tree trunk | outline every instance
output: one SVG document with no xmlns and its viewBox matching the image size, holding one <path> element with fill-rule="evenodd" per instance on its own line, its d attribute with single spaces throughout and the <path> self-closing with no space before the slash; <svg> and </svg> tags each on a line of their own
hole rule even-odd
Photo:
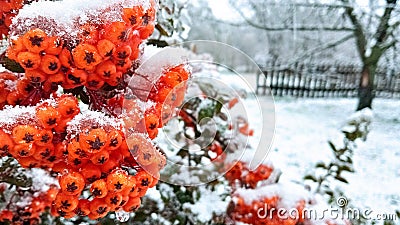
<svg viewBox="0 0 400 225">
<path fill-rule="evenodd" d="M 360 80 L 360 83 L 358 92 L 359 102 L 357 107 L 357 111 L 361 110 L 365 108 L 371 108 L 372 110 L 372 102 L 375 96 L 374 89 L 374 80 L 376 69 L 376 65 L 375 63 L 371 65 L 365 64 L 364 64 Z"/>
</svg>

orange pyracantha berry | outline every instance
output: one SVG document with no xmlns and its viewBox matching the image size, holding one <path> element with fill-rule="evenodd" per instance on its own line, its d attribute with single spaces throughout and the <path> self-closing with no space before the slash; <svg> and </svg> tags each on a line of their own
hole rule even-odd
<svg viewBox="0 0 400 225">
<path fill-rule="evenodd" d="M 153 148 L 153 146 L 151 142 L 146 138 L 143 135 L 135 134 L 127 137 L 126 138 L 126 144 L 129 149 L 129 152 L 135 157 L 137 157 L 139 153 L 143 151 L 143 149 Z M 124 145 L 125 144 L 121 145 L 124 146 Z"/>
<path fill-rule="evenodd" d="M 167 86 L 162 86 L 157 90 L 157 94 L 155 98 L 156 101 L 160 103 L 165 103 L 165 105 L 170 105 L 171 101 L 171 97 L 172 98 L 174 93 L 172 88 L 171 88 Z"/>
<path fill-rule="evenodd" d="M 115 193 L 109 192 L 107 196 L 104 199 L 105 203 L 109 206 L 111 210 L 115 210 L 116 208 L 120 207 L 120 205 L 123 199 L 123 197 L 121 193 Z"/>
<path fill-rule="evenodd" d="M 18 160 L 19 164 L 24 168 L 33 168 L 38 167 L 38 161 L 33 158 L 32 156 L 26 157 L 22 157 L 12 153 L 12 155 L 17 158 L 19 159 Z M 19 158 L 17 157 L 21 157 Z"/>
<path fill-rule="evenodd" d="M 25 33 L 23 37 L 22 36 L 22 41 L 27 50 L 33 53 L 39 53 L 44 50 L 48 48 L 47 34 L 43 31 L 39 29 L 34 29 Z"/>
<path fill-rule="evenodd" d="M 123 139 L 123 134 L 121 134 L 121 132 L 117 130 L 113 130 L 109 133 L 108 134 L 108 143 L 107 141 L 106 146 L 107 150 L 115 150 L 119 148 L 123 142 L 124 138 Z"/>
<path fill-rule="evenodd" d="M 144 13 L 143 7 L 139 6 L 136 6 L 132 8 L 124 8 L 123 11 L 122 17 L 124 21 L 130 25 L 133 29 L 137 29 L 141 24 L 142 26 Z"/>
<path fill-rule="evenodd" d="M 89 157 L 89 153 L 87 152 L 82 148 L 81 147 L 79 142 L 75 140 L 72 140 L 72 141 L 68 143 L 67 148 L 69 156 L 73 157 L 71 158 L 88 159 Z"/>
<path fill-rule="evenodd" d="M 106 163 L 101 166 L 101 171 L 106 174 L 107 174 L 114 170 L 119 164 L 119 163 L 116 159 L 112 158 L 110 158 Z"/>
<path fill-rule="evenodd" d="M 101 171 L 99 167 L 100 166 L 93 165 L 92 163 L 88 163 L 85 167 L 82 168 L 81 173 L 84 177 L 87 184 L 92 183 L 101 178 Z"/>
<path fill-rule="evenodd" d="M 69 171 L 61 176 L 59 180 L 60 185 L 62 192 L 66 195 L 70 195 L 74 196 L 78 195 L 82 192 L 85 187 L 85 182 L 84 178 L 81 174 L 77 172 L 73 172 Z"/>
<path fill-rule="evenodd" d="M 24 45 L 22 41 L 22 40 L 21 36 L 20 38 L 12 38 L 10 42 L 10 46 L 7 50 L 7 57 L 11 59 L 16 61 L 18 60 L 17 57 L 18 53 L 23 52 L 21 51 L 26 51 L 26 47 Z"/>
<path fill-rule="evenodd" d="M 73 66 L 74 65 L 71 52 L 68 49 L 64 48 L 63 48 L 61 52 L 59 54 L 59 58 L 60 62 L 64 67 L 69 68 Z"/>
<path fill-rule="evenodd" d="M 137 210 L 140 206 L 141 205 L 141 201 L 139 197 L 130 197 L 126 204 L 123 207 L 124 211 L 129 212 L 133 212 Z"/>
<path fill-rule="evenodd" d="M 17 60 L 20 65 L 26 70 L 34 70 L 38 68 L 39 68 L 41 62 L 41 58 L 38 54 L 30 52 L 20 52 L 17 57 Z"/>
<path fill-rule="evenodd" d="M 101 39 L 97 44 L 97 48 L 98 52 L 102 58 L 103 57 L 106 60 L 110 58 L 113 54 L 115 50 L 116 47 L 115 44 L 110 41 L 106 39 Z"/>
<path fill-rule="evenodd" d="M 41 62 L 40 68 L 44 73 L 49 74 L 55 74 L 59 71 L 61 67 L 61 63 L 58 58 L 58 57 L 51 55 L 46 55 L 42 57 Z"/>
<path fill-rule="evenodd" d="M 90 75 L 89 73 L 86 83 L 86 88 L 90 89 L 91 90 L 98 90 L 104 85 L 105 81 L 96 74 L 95 73 L 91 73 Z"/>
<path fill-rule="evenodd" d="M 132 61 L 129 59 L 114 59 L 113 62 L 115 63 L 117 71 L 125 72 L 132 67 Z"/>
<path fill-rule="evenodd" d="M 151 35 L 154 31 L 155 27 L 155 23 L 154 22 L 150 22 L 145 26 L 143 26 L 138 30 L 140 35 L 140 38 L 144 40 L 145 39 L 146 39 L 151 36 Z"/>
<path fill-rule="evenodd" d="M 41 83 L 45 81 L 46 79 L 46 74 L 42 72 L 39 70 L 29 70 L 27 71 L 26 71 L 25 75 L 28 80 L 33 83 Z"/>
<path fill-rule="evenodd" d="M 82 217 L 87 216 L 89 215 L 91 211 L 90 210 L 90 201 L 86 199 L 80 199 L 77 207 L 74 211 L 76 214 L 77 215 Z"/>
<path fill-rule="evenodd" d="M 65 78 L 68 84 L 79 86 L 85 85 L 87 81 L 88 77 L 88 73 L 84 70 L 78 69 L 71 69 L 70 72 L 67 73 Z"/>
<path fill-rule="evenodd" d="M 132 53 L 132 48 L 128 45 L 119 45 L 121 46 L 117 47 L 114 53 L 114 58 L 121 60 L 127 59 L 130 58 L 130 57 Z"/>
<path fill-rule="evenodd" d="M 136 185 L 136 180 L 134 176 L 130 175 L 128 175 L 127 183 L 126 183 L 125 187 L 120 193 L 124 196 L 128 195 L 128 196 L 135 191 Z"/>
<path fill-rule="evenodd" d="M 81 69 L 92 70 L 96 67 L 95 66 L 101 63 L 102 58 L 98 52 L 96 47 L 92 45 L 83 43 L 74 48 L 72 52 L 74 62 L 77 67 Z"/>
<path fill-rule="evenodd" d="M 159 117 L 152 113 L 148 113 L 150 114 L 145 115 L 145 124 L 147 132 L 150 138 L 153 139 L 157 136 L 158 132 L 159 121 Z"/>
<path fill-rule="evenodd" d="M 26 77 L 21 78 L 23 79 L 18 80 L 16 88 L 18 93 L 20 93 L 22 95 L 26 96 L 33 90 L 33 86 L 31 81 Z"/>
<path fill-rule="evenodd" d="M 40 107 L 36 109 L 36 115 L 40 123 L 43 127 L 47 129 L 51 129 L 57 126 L 61 119 L 61 115 L 60 114 L 54 107 L 50 106 L 40 106 Z"/>
<path fill-rule="evenodd" d="M 91 194 L 96 198 L 103 198 L 107 196 L 108 192 L 107 184 L 105 180 L 104 179 L 101 179 L 94 181 L 91 186 L 90 189 Z"/>
<path fill-rule="evenodd" d="M 107 80 L 111 78 L 111 76 L 117 72 L 116 66 L 112 61 L 108 60 L 107 60 L 98 65 L 96 69 L 96 72 L 102 79 Z"/>
<path fill-rule="evenodd" d="M 108 78 L 106 81 L 110 86 L 117 86 L 123 82 L 123 73 L 121 72 L 117 72 L 113 74 L 112 74 L 109 80 Z"/>
<path fill-rule="evenodd" d="M 99 29 L 97 26 L 90 24 L 86 24 L 80 27 L 80 31 L 78 35 L 80 42 L 82 42 L 90 44 L 95 44 L 98 42 L 99 36 Z"/>
<path fill-rule="evenodd" d="M 71 118 L 78 114 L 79 114 L 80 110 L 78 106 L 78 102 L 76 98 L 72 96 L 64 95 L 58 100 L 58 104 L 57 109 L 64 118 Z"/>
<path fill-rule="evenodd" d="M 122 170 L 115 170 L 107 176 L 107 187 L 109 191 L 114 192 L 121 192 L 125 187 L 128 181 L 128 176 L 126 172 Z"/>
<path fill-rule="evenodd" d="M 79 203 L 79 200 L 75 197 L 73 197 L 62 192 L 59 192 L 57 195 L 56 199 L 54 201 L 54 205 L 57 210 L 57 211 L 66 212 L 70 212 L 74 211 L 77 207 Z M 61 214 L 60 214 L 61 216 L 63 215 Z"/>
<path fill-rule="evenodd" d="M 185 81 L 186 80 L 189 78 L 189 72 L 183 67 L 185 66 L 180 65 L 175 67 L 174 67 L 169 70 L 169 71 L 173 72 L 177 72 L 180 75 L 181 79 Z"/>
<path fill-rule="evenodd" d="M 19 125 L 15 127 L 12 132 L 12 137 L 14 138 L 14 142 L 17 144 L 31 144 L 37 141 L 38 139 L 38 129 L 33 126 L 29 125 Z"/>
<path fill-rule="evenodd" d="M 99 166 L 103 165 L 108 161 L 110 156 L 109 155 L 108 151 L 104 150 L 100 151 L 100 152 L 93 155 L 90 160 L 91 160 L 91 161 L 94 165 L 98 165 Z"/>
<path fill-rule="evenodd" d="M 47 78 L 43 86 L 44 91 L 49 92 L 53 92 L 57 91 L 59 86 L 63 86 L 63 85 L 65 82 L 65 78 L 64 74 L 60 73 L 59 73 L 51 75 Z"/>
<path fill-rule="evenodd" d="M 39 161 L 44 161 L 48 159 L 53 155 L 54 155 L 54 146 L 52 145 L 46 145 L 48 146 L 43 146 L 37 147 L 34 154 L 33 153 L 33 158 L 34 158 Z"/>
<path fill-rule="evenodd" d="M 150 174 L 145 171 L 140 171 L 135 175 L 136 183 L 136 187 L 140 189 L 147 190 L 152 183 L 153 179 L 153 178 Z"/>
<path fill-rule="evenodd" d="M 82 159 L 78 157 L 74 156 L 73 156 L 69 154 L 67 158 L 68 164 L 71 168 L 76 169 L 78 169 L 83 167 L 90 161 L 87 159 Z"/>
<path fill-rule="evenodd" d="M 127 24 L 124 22 L 112 22 L 112 23 L 105 26 L 103 34 L 103 38 L 108 40 L 115 44 L 118 44 L 122 42 L 126 42 L 130 38 L 132 31 L 133 30 L 129 27 L 125 25 Z"/>
<path fill-rule="evenodd" d="M 172 88 L 175 87 L 180 84 L 183 80 L 180 75 L 179 73 L 171 71 L 170 71 L 166 73 L 160 78 L 160 82 L 161 82 L 166 85 Z"/>
<path fill-rule="evenodd" d="M 79 141 L 82 148 L 90 153 L 100 152 L 100 151 L 104 149 L 108 140 L 107 135 L 107 134 L 103 129 L 97 128 L 98 129 L 93 129 L 87 132 L 81 133 L 79 137 Z"/>
<path fill-rule="evenodd" d="M 142 166 L 147 166 L 153 163 L 156 159 L 156 151 L 153 149 L 155 148 L 141 148 L 138 154 L 135 158 L 138 164 Z"/>
<path fill-rule="evenodd" d="M 7 134 L 2 130 L 0 128 L 0 155 L 7 154 L 12 148 L 13 150 L 14 144 L 9 134 Z"/>
<path fill-rule="evenodd" d="M 90 210 L 92 215 L 99 217 L 97 218 L 101 218 L 108 214 L 109 210 L 110 212 L 110 208 L 109 206 L 103 199 L 95 198 L 95 199 L 91 201 L 90 206 Z"/>
<path fill-rule="evenodd" d="M 8 94 L 7 99 L 7 103 L 10 105 L 18 105 L 22 103 L 25 98 L 25 95 L 22 94 L 18 92 L 12 92 Z"/>
<path fill-rule="evenodd" d="M 48 42 L 48 46 L 45 50 L 46 55 L 47 54 L 54 55 L 59 55 L 61 52 L 63 48 L 61 47 L 63 47 L 61 39 L 59 37 L 53 36 L 54 37 L 49 37 L 45 40 Z"/>
<path fill-rule="evenodd" d="M 50 130 L 43 129 L 39 131 L 39 135 L 37 141 L 34 143 L 38 146 L 45 146 L 50 145 L 52 144 L 53 136 L 53 132 Z"/>
</svg>

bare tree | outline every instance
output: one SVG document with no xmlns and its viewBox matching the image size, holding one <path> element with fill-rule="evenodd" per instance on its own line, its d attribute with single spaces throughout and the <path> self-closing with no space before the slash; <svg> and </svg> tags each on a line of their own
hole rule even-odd
<svg viewBox="0 0 400 225">
<path fill-rule="evenodd" d="M 374 80 L 379 61 L 387 50 L 395 46 L 397 42 L 396 33 L 400 24 L 400 8 L 397 3 L 397 0 L 382 0 L 376 1 L 370 0 L 365 6 L 358 5 L 356 0 L 347 0 L 333 1 L 330 3 L 314 3 L 294 1 L 286 1 L 284 2 L 271 0 L 267 1 L 255 0 L 231 0 L 230 3 L 236 10 L 247 24 L 263 31 L 274 32 L 286 31 L 291 30 L 295 32 L 306 32 L 319 31 L 325 33 L 334 32 L 339 35 L 330 35 L 335 37 L 333 41 L 320 44 L 313 49 L 301 53 L 295 60 L 301 59 L 315 51 L 324 51 L 342 44 L 351 39 L 355 40 L 355 46 L 362 64 L 362 72 L 360 78 L 358 111 L 365 108 L 372 108 L 372 103 L 374 96 Z"/>
</svg>

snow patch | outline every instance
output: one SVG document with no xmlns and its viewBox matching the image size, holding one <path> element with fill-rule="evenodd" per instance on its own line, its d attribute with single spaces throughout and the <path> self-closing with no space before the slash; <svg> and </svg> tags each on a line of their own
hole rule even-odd
<svg viewBox="0 0 400 225">
<path fill-rule="evenodd" d="M 92 24 L 103 24 L 118 21 L 122 21 L 121 13 L 123 8 L 130 8 L 141 5 L 146 11 L 151 5 L 151 0 L 111 0 L 107 1 L 101 0 L 74 0 L 52 1 L 44 1 L 42 0 L 25 6 L 20 10 L 17 16 L 13 18 L 11 27 L 10 28 L 12 36 L 15 35 L 21 35 L 33 28 L 39 28 L 43 30 L 49 35 L 62 37 L 71 40 L 76 39 L 79 31 L 79 27 L 89 22 Z"/>
</svg>

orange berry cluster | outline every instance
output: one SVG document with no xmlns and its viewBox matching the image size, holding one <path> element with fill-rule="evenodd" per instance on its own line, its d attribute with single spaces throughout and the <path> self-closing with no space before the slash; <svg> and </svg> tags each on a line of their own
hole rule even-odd
<svg viewBox="0 0 400 225">
<path fill-rule="evenodd" d="M 305 206 L 305 202 L 306 201 L 302 200 L 297 203 L 296 210 L 297 215 L 283 215 L 279 214 L 278 207 L 281 207 L 280 201 L 282 201 L 280 196 L 274 195 L 276 196 L 265 197 L 252 201 L 251 203 L 246 201 L 243 197 L 239 196 L 234 196 L 234 207 L 233 211 L 231 215 L 234 220 L 240 222 L 248 224 L 259 225 L 291 225 L 302 224 L 304 221 L 303 217 L 301 213 L 304 211 Z"/>
<path fill-rule="evenodd" d="M 40 217 L 43 212 L 51 208 L 53 201 L 54 201 L 58 191 L 58 188 L 52 184 L 47 192 L 43 193 L 35 194 L 35 197 L 33 197 L 28 205 L 24 207 L 14 206 L 9 206 L 18 208 L 11 210 L 9 209 L 5 209 L 0 212 L 0 222 L 6 222 L 17 225 L 30 224 L 38 224 L 40 221 Z"/>
<path fill-rule="evenodd" d="M 146 193 L 148 189 L 155 186 L 158 180 L 145 171 L 141 170 L 134 175 L 130 175 L 125 171 L 121 169 L 115 169 L 110 172 L 103 178 L 99 167 L 87 166 L 82 168 L 81 172 L 67 171 L 59 179 L 61 190 L 57 195 L 53 204 L 52 213 L 55 216 L 61 216 L 65 218 L 71 218 L 75 216 L 88 216 L 90 220 L 94 220 L 105 217 L 109 212 L 122 210 L 128 212 L 136 211 L 141 206 L 141 199 Z M 81 192 L 86 189 L 90 190 L 91 198 L 80 198 Z"/>
<path fill-rule="evenodd" d="M 225 175 L 225 177 L 231 184 L 235 184 L 238 182 L 242 187 L 251 188 L 255 188 L 260 181 L 267 180 L 270 176 L 273 171 L 273 167 L 272 166 L 264 165 L 263 164 L 259 166 L 254 170 L 250 170 L 247 165 L 247 164 L 241 161 L 239 161 L 234 164 Z"/>
<path fill-rule="evenodd" d="M 60 85 L 65 89 L 71 89 L 82 86 L 92 90 L 98 90 L 105 84 L 112 86 L 116 86 L 123 81 L 123 75 L 132 67 L 133 61 L 137 59 L 140 51 L 139 45 L 153 33 L 155 25 L 155 4 L 145 11 L 142 6 L 135 6 L 132 8 L 123 8 L 121 13 L 123 21 L 112 22 L 107 24 L 95 23 L 87 23 L 81 26 L 79 31 L 78 40 L 68 41 L 56 36 L 50 36 L 44 31 L 38 28 L 33 28 L 22 35 L 15 37 L 11 40 L 11 45 L 7 51 L 8 58 L 16 61 L 25 69 L 26 73 L 27 82 L 40 83 L 44 85 L 44 91 L 49 92 Z"/>
<path fill-rule="evenodd" d="M 136 100 L 125 99 L 124 104 L 124 108 L 127 113 L 127 116 L 125 122 L 127 127 L 135 128 L 136 131 L 146 132 L 150 139 L 154 139 L 158 134 L 158 129 L 164 126 L 173 116 L 174 109 L 182 104 L 184 100 L 188 79 L 190 74 L 184 65 L 178 65 L 164 71 L 161 77 L 153 86 L 148 96 L 141 101 L 152 102 L 153 105 L 144 112 L 138 113 L 144 115 L 143 121 L 137 118 L 138 112 L 140 109 L 137 105 Z"/>
<path fill-rule="evenodd" d="M 51 168 L 59 159 L 56 155 L 60 155 L 63 150 L 62 140 L 60 136 L 65 132 L 67 124 L 73 117 L 79 113 L 78 102 L 76 98 L 69 95 L 64 95 L 55 99 L 55 102 L 44 102 L 35 107 L 33 115 L 23 115 L 20 117 L 30 117 L 23 121 L 12 121 L 12 124 L 2 125 L 0 132 L 0 155 L 10 155 L 17 159 L 23 167 L 34 167 Z"/>
<path fill-rule="evenodd" d="M 149 188 L 153 187 L 157 184 L 159 177 L 159 172 L 165 165 L 166 159 L 154 146 L 150 139 L 144 135 L 136 132 L 126 137 L 121 131 L 118 124 L 107 124 L 103 121 L 97 121 L 90 117 L 79 118 L 71 122 L 67 130 L 67 137 L 69 141 L 63 153 L 64 160 L 54 166 L 53 170 L 62 174 L 59 179 L 61 189 L 54 202 L 52 212 L 54 216 L 62 216 L 66 218 L 71 218 L 75 216 L 87 216 L 92 220 L 102 218 L 110 212 L 122 210 L 129 212 L 135 211 L 141 204 L 140 198 L 144 196 Z M 83 198 L 85 192 L 89 192 L 91 197 Z M 130 172 L 128 168 L 134 168 L 135 173 Z"/>
<path fill-rule="evenodd" d="M 33 105 L 37 104 L 41 99 L 49 98 L 51 94 L 57 90 L 57 84 L 52 84 L 51 89 L 48 85 L 48 92 L 42 91 L 42 87 L 40 83 L 36 83 L 31 81 L 29 77 L 33 78 L 31 77 L 35 74 L 28 73 L 24 77 L 24 75 L 15 74 L 10 72 L 0 72 L 0 109 L 4 108 L 4 106 L 9 105 L 13 106 L 20 105 L 24 106 Z"/>
<path fill-rule="evenodd" d="M 54 99 L 43 102 L 34 107 L 34 115 L 23 115 L 25 122 L 29 121 L 29 125 L 17 121 L 11 124 L 2 124 L 0 131 L 0 150 L 2 156 L 10 155 L 17 159 L 23 167 L 36 167 L 45 168 L 60 174 L 59 182 L 61 189 L 54 201 L 52 210 L 53 215 L 68 218 L 75 216 L 87 216 L 91 219 L 101 218 L 113 211 L 122 210 L 129 212 L 136 210 L 140 205 L 140 197 L 144 196 L 148 188 L 154 187 L 157 183 L 159 178 L 159 171 L 165 166 L 166 160 L 154 146 L 150 139 L 144 134 L 136 132 L 131 134 L 126 138 L 118 123 L 107 122 L 103 119 L 96 120 L 92 117 L 79 114 L 81 118 L 77 116 L 79 111 L 77 99 L 69 95 L 63 95 Z M 130 174 L 121 168 L 135 168 L 135 174 Z M 92 199 L 81 199 L 85 192 L 90 192 Z"/>
<path fill-rule="evenodd" d="M 187 86 L 186 87 L 186 82 L 189 77 L 189 73 L 186 68 L 182 65 L 167 69 L 157 82 L 152 89 L 149 96 L 148 95 L 149 99 L 158 104 L 165 105 L 171 105 L 172 107 L 176 107 L 182 104 Z"/>
<path fill-rule="evenodd" d="M 6 72 L 1 72 L 0 75 L 0 109 L 1 109 L 6 105 L 16 105 L 19 101 L 20 103 L 22 98 L 20 98 L 19 94 L 15 94 L 15 89 L 18 77 L 17 75 L 12 73 Z"/>
<path fill-rule="evenodd" d="M 9 31 L 9 26 L 10 28 L 12 18 L 16 15 L 19 9 L 23 6 L 24 2 L 24 0 L 2 0 L 0 3 L 0 39 L 3 35 L 7 36 Z"/>
</svg>

